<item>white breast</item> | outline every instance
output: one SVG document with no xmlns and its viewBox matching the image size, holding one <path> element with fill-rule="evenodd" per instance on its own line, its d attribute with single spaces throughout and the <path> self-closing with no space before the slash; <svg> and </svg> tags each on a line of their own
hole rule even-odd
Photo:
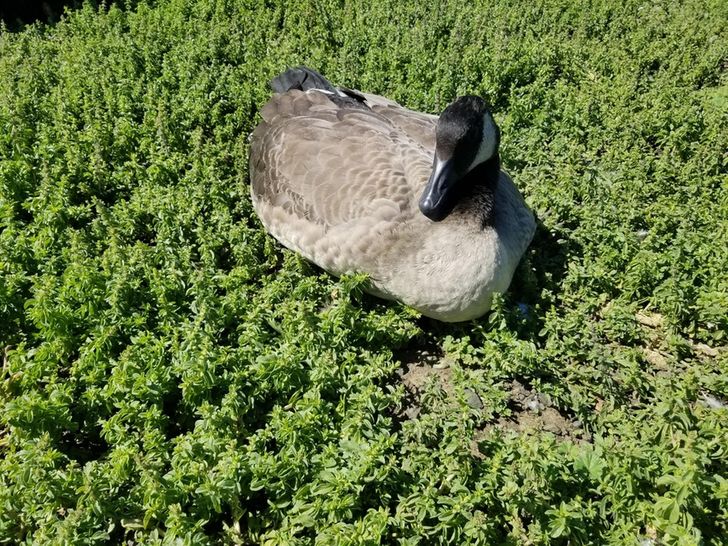
<svg viewBox="0 0 728 546">
<path fill-rule="evenodd" d="M 373 282 L 376 289 L 417 309 L 427 316 L 448 322 L 464 321 L 481 316 L 490 309 L 493 292 L 506 292 L 521 256 L 532 239 L 535 229 L 535 221 L 518 191 L 508 176 L 502 172 L 495 198 L 495 218 L 492 227 L 483 228 L 476 222 L 445 221 L 438 223 L 417 220 L 418 229 L 408 236 L 400 233 L 396 240 L 390 241 L 390 251 L 385 253 L 390 267 L 380 269 L 380 278 Z"/>
</svg>

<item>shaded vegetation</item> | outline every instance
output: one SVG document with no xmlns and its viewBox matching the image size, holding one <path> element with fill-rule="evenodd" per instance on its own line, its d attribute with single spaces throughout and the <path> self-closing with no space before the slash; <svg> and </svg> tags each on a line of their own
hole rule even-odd
<svg viewBox="0 0 728 546">
<path fill-rule="evenodd" d="M 42 22 L 46 23 L 58 21 L 66 8 L 78 8 L 83 3 L 79 0 L 37 0 L 29 1 L 19 1 L 3 2 L 0 6 L 0 21 L 3 21 L 10 29 L 17 29 L 25 24 L 30 24 L 36 22 Z"/>
<path fill-rule="evenodd" d="M 95 544 L 115 543 L 352 544 L 724 544 L 728 531 L 728 351 L 728 4 L 720 0 L 479 2 L 443 1 L 424 6 L 402 2 L 165 0 L 122 8 L 85 6 L 54 25 L 0 32 L 0 427 L 0 542 Z M 388 96 L 414 109 L 437 112 L 458 93 L 479 93 L 492 103 L 503 132 L 503 161 L 541 221 L 537 235 L 510 292 L 499 299 L 489 317 L 449 327 L 421 319 L 411 310 L 362 295 L 360 277 L 333 279 L 274 243 L 262 230 L 251 209 L 247 184 L 247 138 L 268 95 L 267 81 L 285 67 L 304 62 L 338 83 Z M 416 366 L 422 348 L 449 373 L 429 376 L 413 393 L 402 383 L 401 361 Z M 541 413 L 555 415 L 569 434 L 526 425 Z"/>
</svg>

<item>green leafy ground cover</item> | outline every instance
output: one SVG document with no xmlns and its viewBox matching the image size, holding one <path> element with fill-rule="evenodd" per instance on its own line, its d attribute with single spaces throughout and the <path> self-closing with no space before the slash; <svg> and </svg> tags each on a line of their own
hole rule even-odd
<svg viewBox="0 0 728 546">
<path fill-rule="evenodd" d="M 255 544 L 726 544 L 728 533 L 728 352 L 728 4 L 721 0 L 476 2 L 404 2 L 164 0 L 70 12 L 58 25 L 0 32 L 0 351 L 0 542 L 50 544 Z M 286 66 L 302 63 L 316 67 L 337 83 L 389 96 L 413 108 L 436 112 L 460 92 L 480 93 L 492 103 L 503 132 L 503 160 L 540 220 L 539 230 L 511 290 L 482 321 L 448 327 L 422 319 L 409 309 L 362 295 L 362 278 L 333 279 L 282 248 L 263 232 L 251 209 L 247 185 L 247 137 L 269 92 L 265 82 Z"/>
</svg>

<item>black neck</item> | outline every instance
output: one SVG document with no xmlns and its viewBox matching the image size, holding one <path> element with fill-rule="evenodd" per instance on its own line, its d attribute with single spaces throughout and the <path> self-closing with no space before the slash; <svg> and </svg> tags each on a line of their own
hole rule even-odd
<svg viewBox="0 0 728 546">
<path fill-rule="evenodd" d="M 495 186 L 499 177 L 500 167 L 500 161 L 499 154 L 497 151 L 490 159 L 474 167 L 464 178 L 468 183 L 469 187 Z"/>
<path fill-rule="evenodd" d="M 497 151 L 490 159 L 478 165 L 469 172 L 459 183 L 462 193 L 458 198 L 458 202 L 470 208 L 474 208 L 482 213 L 482 220 L 483 228 L 492 224 L 495 195 L 500 172 L 500 159 Z"/>
</svg>

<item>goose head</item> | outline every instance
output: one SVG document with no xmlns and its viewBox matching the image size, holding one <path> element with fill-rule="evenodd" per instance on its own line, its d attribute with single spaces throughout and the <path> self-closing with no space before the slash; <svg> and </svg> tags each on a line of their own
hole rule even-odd
<svg viewBox="0 0 728 546">
<path fill-rule="evenodd" d="M 445 109 L 438 121 L 436 131 L 436 146 L 432 172 L 419 201 L 419 210 L 428 218 L 434 221 L 441 221 L 449 215 L 462 197 L 475 185 L 489 182 L 487 178 L 497 177 L 499 170 L 498 150 L 500 137 L 498 128 L 484 100 L 476 96 L 463 96 L 458 98 Z M 477 176 L 467 176 L 476 174 L 475 169 L 485 165 L 492 167 L 484 170 L 477 169 Z"/>
</svg>

